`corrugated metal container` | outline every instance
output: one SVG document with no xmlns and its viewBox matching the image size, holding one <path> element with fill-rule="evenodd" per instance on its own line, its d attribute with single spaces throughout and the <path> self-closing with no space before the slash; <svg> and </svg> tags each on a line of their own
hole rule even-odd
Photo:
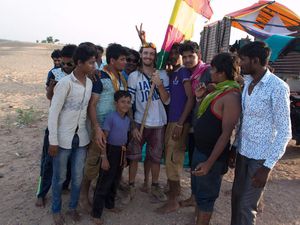
<svg viewBox="0 0 300 225">
<path fill-rule="evenodd" d="M 280 55 L 276 61 L 272 63 L 270 63 L 271 67 L 273 67 L 275 71 L 274 72 L 275 74 L 285 80 L 289 84 L 290 88 L 291 91 L 295 91 L 300 92 L 300 38 L 297 38 L 292 41 Z"/>
<path fill-rule="evenodd" d="M 270 64 L 275 70 L 276 75 L 283 78 L 294 76 L 292 77 L 296 77 L 300 76 L 300 52 L 292 51 L 290 52 L 289 52 L 285 55 L 281 55 L 274 63 Z"/>
<path fill-rule="evenodd" d="M 202 32 L 201 33 L 200 45 L 201 49 L 202 59 L 205 62 L 210 62 L 215 55 L 221 52 L 228 52 L 229 48 L 230 35 L 231 27 L 231 23 L 229 19 L 228 18 L 224 18 L 223 20 L 215 22 L 215 23 L 205 26 Z"/>
</svg>

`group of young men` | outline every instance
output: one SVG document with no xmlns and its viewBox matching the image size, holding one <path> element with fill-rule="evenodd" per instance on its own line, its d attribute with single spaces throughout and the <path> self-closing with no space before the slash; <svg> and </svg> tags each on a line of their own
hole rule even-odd
<svg viewBox="0 0 300 225">
<path fill-rule="evenodd" d="M 195 221 L 196 225 L 208 225 L 211 218 L 215 202 L 219 195 L 222 178 L 230 166 L 236 165 L 232 196 L 231 225 L 255 224 L 258 203 L 271 170 L 283 154 L 291 135 L 291 128 L 289 116 L 289 88 L 285 83 L 269 71 L 267 67 L 270 50 L 263 42 L 253 42 L 241 48 L 238 56 L 227 53 L 221 53 L 215 56 L 210 64 L 202 63 L 198 43 L 187 41 L 181 44 L 177 43 L 173 44 L 169 56 L 167 70 L 156 70 L 155 65 L 157 53 L 155 44 L 143 42 L 139 52 L 124 47 L 118 44 L 110 44 L 106 50 L 107 65 L 101 66 L 102 49 L 88 42 L 76 46 L 67 44 L 61 51 L 61 57 L 53 56 L 54 62 L 61 60 L 49 73 L 47 83 L 47 97 L 51 102 L 43 152 L 37 206 L 44 205 L 46 195 L 52 183 L 52 212 L 55 225 L 61 225 L 65 222 L 61 210 L 61 192 L 71 182 L 70 200 L 68 213 L 74 221 L 80 221 L 80 216 L 76 208 L 79 201 L 82 208 L 91 212 L 95 224 L 103 224 L 102 215 L 104 207 L 114 212 L 119 211 L 114 203 L 124 168 L 129 164 L 129 177 L 127 194 L 122 202 L 127 204 L 134 199 L 136 191 L 135 181 L 143 147 L 146 143 L 146 157 L 144 161 L 144 183 L 141 190 L 150 194 L 164 204 L 155 211 L 159 213 L 167 213 L 175 211 L 181 206 L 194 205 L 196 210 Z M 191 181 L 192 195 L 190 199 L 179 203 L 180 189 L 180 180 L 186 149 L 188 149 L 191 161 Z M 160 166 L 163 158 L 166 166 L 168 189 L 166 193 L 159 184 Z M 234 80 L 239 74 L 238 64 L 245 76 L 243 88 Z M 97 179 L 92 205 L 89 201 L 89 190 L 94 179 Z M 230 141 L 234 128 L 237 134 L 236 141 L 232 145 Z M 70 181 L 66 181 L 67 173 Z"/>
</svg>

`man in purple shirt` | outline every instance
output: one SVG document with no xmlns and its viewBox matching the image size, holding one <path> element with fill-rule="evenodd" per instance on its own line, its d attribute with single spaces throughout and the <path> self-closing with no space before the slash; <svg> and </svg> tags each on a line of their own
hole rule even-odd
<svg viewBox="0 0 300 225">
<path fill-rule="evenodd" d="M 158 209 L 157 212 L 164 213 L 168 213 L 177 210 L 180 206 L 177 199 L 180 193 L 180 175 L 183 165 L 185 153 L 187 137 L 189 132 L 190 124 L 190 116 L 194 103 L 190 78 L 190 71 L 186 68 L 181 66 L 182 62 L 179 50 L 180 44 L 174 43 L 171 49 L 169 57 L 169 62 L 172 67 L 172 70 L 169 75 L 170 79 L 170 101 L 168 115 L 168 122 L 165 136 L 166 168 L 169 187 L 168 202 Z"/>
</svg>

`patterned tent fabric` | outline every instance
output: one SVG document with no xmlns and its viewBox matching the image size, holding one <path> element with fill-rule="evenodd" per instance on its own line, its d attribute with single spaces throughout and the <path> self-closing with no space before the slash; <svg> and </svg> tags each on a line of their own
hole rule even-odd
<svg viewBox="0 0 300 225">
<path fill-rule="evenodd" d="M 267 26 L 284 27 L 290 30 L 294 30 L 299 29 L 300 23 L 300 17 L 295 13 L 283 5 L 274 1 L 260 1 L 251 6 L 231 13 L 225 16 L 228 17 L 232 20 L 232 26 L 244 31 L 246 31 L 244 26 L 241 22 L 249 22 L 253 23 L 253 27 L 264 30 Z M 278 16 L 283 23 L 283 25 L 273 24 L 269 23 L 274 16 Z M 251 20 L 252 15 L 255 17 Z"/>
</svg>

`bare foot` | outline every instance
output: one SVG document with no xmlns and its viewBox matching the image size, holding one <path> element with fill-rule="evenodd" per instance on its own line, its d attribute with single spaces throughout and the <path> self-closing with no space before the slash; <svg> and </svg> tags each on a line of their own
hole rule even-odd
<svg viewBox="0 0 300 225">
<path fill-rule="evenodd" d="M 144 183 L 142 187 L 140 187 L 140 191 L 144 192 L 145 193 L 149 193 L 149 188 L 147 183 Z"/>
<path fill-rule="evenodd" d="M 99 218 L 93 218 L 93 221 L 95 225 L 103 225 L 104 224 L 103 220 L 102 220 Z"/>
<path fill-rule="evenodd" d="M 67 213 L 67 215 L 69 215 L 74 222 L 79 222 L 81 220 L 81 216 L 80 215 L 76 209 L 71 209 L 73 210 L 69 210 Z"/>
<path fill-rule="evenodd" d="M 35 206 L 38 207 L 45 207 L 45 198 L 40 197 L 38 198 L 37 199 L 35 203 Z"/>
<path fill-rule="evenodd" d="M 111 209 L 107 209 L 108 211 L 114 213 L 118 214 L 118 213 L 122 212 L 122 209 L 115 207 Z"/>
<path fill-rule="evenodd" d="M 263 199 L 261 199 L 258 205 L 258 213 L 262 213 L 264 208 L 264 203 Z"/>
<path fill-rule="evenodd" d="M 179 202 L 179 203 L 181 207 L 185 207 L 196 206 L 196 204 L 194 199 L 195 198 L 191 196 L 191 197 L 185 200 Z"/>
<path fill-rule="evenodd" d="M 88 213 L 88 215 L 91 211 L 92 210 L 90 202 L 89 203 L 88 199 L 85 199 L 84 196 L 80 196 L 80 200 L 79 203 L 80 209 L 86 213 Z"/>
<path fill-rule="evenodd" d="M 65 221 L 61 213 L 56 213 L 52 215 L 54 216 L 53 217 L 54 225 L 64 225 Z"/>
<path fill-rule="evenodd" d="M 224 195 L 227 196 L 231 196 L 232 192 L 231 188 L 230 190 L 228 190 L 224 191 Z"/>
<path fill-rule="evenodd" d="M 176 211 L 179 207 L 180 209 L 180 206 L 178 202 L 176 201 L 169 201 L 161 207 L 158 208 L 154 211 L 157 213 L 161 214 L 165 214 L 170 213 Z"/>
</svg>

